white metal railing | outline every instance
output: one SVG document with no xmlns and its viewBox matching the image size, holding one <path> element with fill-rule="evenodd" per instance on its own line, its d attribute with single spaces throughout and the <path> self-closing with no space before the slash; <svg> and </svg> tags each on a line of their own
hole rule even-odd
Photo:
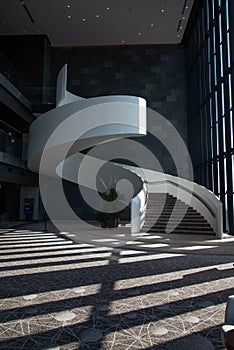
<svg viewBox="0 0 234 350">
<path fill-rule="evenodd" d="M 145 219 L 145 215 L 147 202 L 148 196 L 148 191 L 147 184 L 143 181 L 143 186 L 140 192 L 132 199 L 131 204 L 131 232 L 132 234 L 136 233 L 140 233 L 140 231 L 144 223 Z"/>
</svg>

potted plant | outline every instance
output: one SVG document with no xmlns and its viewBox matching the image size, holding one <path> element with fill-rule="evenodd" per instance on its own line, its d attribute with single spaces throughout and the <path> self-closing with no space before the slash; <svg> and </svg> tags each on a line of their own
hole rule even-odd
<svg viewBox="0 0 234 350">
<path fill-rule="evenodd" d="M 104 205 L 103 210 L 103 211 L 98 212 L 96 217 L 97 219 L 100 223 L 102 228 L 113 228 L 118 227 L 119 219 L 120 215 L 123 211 L 125 209 L 119 210 L 118 209 L 119 205 L 117 204 L 123 203 L 124 199 L 124 195 L 120 193 L 118 193 L 115 187 L 112 187 L 112 177 L 109 184 L 109 186 L 106 185 L 103 180 L 102 180 L 105 185 L 105 187 L 106 191 L 101 193 L 100 194 L 101 198 L 105 201 L 106 205 Z M 111 201 L 115 201 L 117 210 L 114 212 L 109 212 L 104 208 L 106 207 L 107 209 L 108 205 L 108 202 L 113 202 Z"/>
</svg>

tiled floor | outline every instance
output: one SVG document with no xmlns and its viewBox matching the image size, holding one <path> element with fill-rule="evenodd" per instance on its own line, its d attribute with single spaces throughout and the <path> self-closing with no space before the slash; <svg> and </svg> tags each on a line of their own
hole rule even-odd
<svg viewBox="0 0 234 350">
<path fill-rule="evenodd" d="M 206 249 L 206 254 L 201 254 L 199 249 L 193 251 L 187 250 L 183 252 L 154 250 L 144 251 L 143 246 L 152 243 L 149 238 L 142 238 L 141 250 L 128 249 L 107 248 L 85 244 L 77 244 L 49 232 L 44 233 L 32 226 L 24 229 L 9 230 L 1 230 L 0 244 L 0 349 L 14 350 L 27 349 L 83 349 L 122 350 L 131 349 L 150 350 L 154 349 L 187 350 L 196 350 L 223 349 L 220 334 L 220 327 L 224 319 L 225 303 L 229 294 L 234 294 L 234 269 L 233 265 L 234 253 L 230 255 L 230 247 L 227 253 L 212 254 Z"/>
</svg>

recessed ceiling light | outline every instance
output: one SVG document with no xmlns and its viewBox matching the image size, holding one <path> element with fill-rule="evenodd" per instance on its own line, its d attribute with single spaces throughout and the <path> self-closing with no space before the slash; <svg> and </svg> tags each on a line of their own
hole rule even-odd
<svg viewBox="0 0 234 350">
<path fill-rule="evenodd" d="M 69 4 L 68 3 L 67 8 L 70 8 L 72 6 Z"/>
<path fill-rule="evenodd" d="M 97 13 L 96 18 L 99 18 L 101 16 L 98 14 Z"/>
<path fill-rule="evenodd" d="M 66 17 L 69 19 L 71 19 L 71 16 L 69 15 Z"/>
<path fill-rule="evenodd" d="M 86 18 L 83 18 L 82 21 L 85 22 L 86 20 Z"/>
<path fill-rule="evenodd" d="M 152 23 L 149 25 L 152 27 L 155 25 Z"/>
<path fill-rule="evenodd" d="M 183 26 L 180 26 L 180 29 L 183 29 Z"/>
<path fill-rule="evenodd" d="M 110 7 L 107 7 L 107 10 L 110 10 Z"/>
<path fill-rule="evenodd" d="M 177 36 L 179 39 L 180 35 L 180 34 L 178 34 Z"/>
<path fill-rule="evenodd" d="M 138 33 L 139 37 L 141 34 L 139 31 Z"/>
<path fill-rule="evenodd" d="M 161 12 L 164 13 L 166 11 L 163 9 L 161 9 Z"/>
<path fill-rule="evenodd" d="M 184 16 L 182 18 L 184 21 L 186 17 Z"/>
<path fill-rule="evenodd" d="M 187 9 L 190 7 L 186 6 L 186 10 Z"/>
<path fill-rule="evenodd" d="M 120 42 L 125 43 L 125 41 L 123 40 Z"/>
</svg>

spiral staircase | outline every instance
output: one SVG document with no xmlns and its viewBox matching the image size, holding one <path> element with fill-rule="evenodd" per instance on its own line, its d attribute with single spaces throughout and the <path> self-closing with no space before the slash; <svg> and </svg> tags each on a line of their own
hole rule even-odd
<svg viewBox="0 0 234 350">
<path fill-rule="evenodd" d="M 41 195 L 49 217 L 57 218 L 64 217 L 74 223 L 78 218 L 69 207 L 62 189 L 62 178 L 93 190 L 97 192 L 96 181 L 93 176 L 93 170 L 101 168 L 106 161 L 82 153 L 82 151 L 98 144 L 102 144 L 111 140 L 140 136 L 145 136 L 147 132 L 146 121 L 146 102 L 143 98 L 131 96 L 105 96 L 86 99 L 72 94 L 67 91 L 67 64 L 60 71 L 57 81 L 57 107 L 41 116 L 31 125 L 29 135 L 28 166 L 30 170 L 39 173 Z M 143 232 L 211 234 L 215 234 L 218 238 L 222 238 L 222 204 L 212 192 L 201 186 L 184 179 L 147 169 L 109 162 L 116 169 L 122 168 L 131 176 L 137 176 L 140 180 L 142 185 L 137 193 L 132 193 L 131 206 L 131 234 L 137 234 Z M 77 169 L 84 164 L 85 172 L 77 177 Z M 67 229 L 66 224 L 63 228 L 60 223 L 60 229 Z M 100 201 L 100 196 L 97 195 L 96 202 Z M 68 229 L 75 230 L 74 226 Z"/>
</svg>

